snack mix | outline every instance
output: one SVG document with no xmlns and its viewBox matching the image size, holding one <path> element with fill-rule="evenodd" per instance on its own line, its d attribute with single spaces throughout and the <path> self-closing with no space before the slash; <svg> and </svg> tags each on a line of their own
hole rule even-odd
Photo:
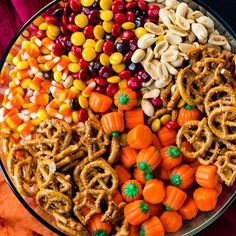
<svg viewBox="0 0 236 236">
<path fill-rule="evenodd" d="M 224 185 L 233 186 L 236 176 L 236 58 L 232 52 L 228 40 L 215 29 L 214 22 L 198 10 L 193 10 L 185 3 L 174 0 L 65 0 L 57 3 L 34 20 L 28 29 L 18 38 L 8 54 L 0 76 L 1 90 L 0 127 L 2 148 L 8 172 L 20 194 L 35 201 L 38 207 L 52 216 L 58 228 L 67 235 L 122 236 L 130 235 L 157 236 L 180 230 L 182 226 L 182 220 L 190 221 L 200 213 L 214 210 Z"/>
</svg>

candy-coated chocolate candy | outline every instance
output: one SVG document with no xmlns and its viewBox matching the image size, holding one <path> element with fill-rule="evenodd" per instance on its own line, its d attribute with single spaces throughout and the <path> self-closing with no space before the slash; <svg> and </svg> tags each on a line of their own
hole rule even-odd
<svg viewBox="0 0 236 236">
<path fill-rule="evenodd" d="M 114 51 L 115 47 L 113 42 L 109 40 L 105 42 L 103 46 L 103 52 L 108 55 L 111 55 Z"/>
<path fill-rule="evenodd" d="M 132 74 L 129 70 L 125 70 L 119 73 L 120 78 L 125 79 L 127 79 L 131 77 L 132 75 Z"/>
<path fill-rule="evenodd" d="M 135 8 L 137 4 L 137 2 L 135 1 L 131 1 L 133 2 L 128 2 L 125 4 L 125 8 L 128 10 L 131 10 Z"/>
<path fill-rule="evenodd" d="M 127 53 L 130 49 L 130 46 L 128 41 L 124 40 L 121 40 L 117 42 L 116 45 L 116 50 L 122 54 L 123 54 Z"/>
<path fill-rule="evenodd" d="M 105 79 L 109 78 L 112 74 L 112 71 L 110 67 L 102 66 L 104 67 L 101 67 L 99 71 L 99 75 L 101 78 L 105 78 Z"/>
<path fill-rule="evenodd" d="M 111 33 L 112 31 L 113 21 L 104 21 L 102 24 L 102 26 L 105 32 L 107 33 Z"/>
<path fill-rule="evenodd" d="M 51 24 L 55 24 L 57 20 L 57 17 L 49 16 L 45 16 L 44 19 L 47 23 Z"/>
<path fill-rule="evenodd" d="M 147 30 L 146 29 L 142 27 L 139 27 L 135 29 L 135 36 L 139 39 L 140 38 L 147 33 Z"/>
<path fill-rule="evenodd" d="M 114 2 L 113 0 L 112 7 L 112 11 L 115 13 L 120 13 L 124 12 L 125 8 L 125 5 L 123 1 L 115 0 Z"/>
<path fill-rule="evenodd" d="M 127 82 L 128 87 L 132 89 L 133 90 L 139 90 L 141 87 L 141 82 L 140 81 L 137 77 L 133 76 L 134 77 L 129 78 Z"/>
<path fill-rule="evenodd" d="M 103 27 L 100 25 L 96 25 L 94 28 L 93 34 L 94 32 L 94 37 L 97 39 L 102 39 L 103 38 L 105 33 Z"/>
<path fill-rule="evenodd" d="M 119 73 L 125 70 L 126 66 L 124 63 L 122 63 L 115 65 L 113 63 L 112 67 L 113 71 L 116 71 L 114 72 Z"/>
<path fill-rule="evenodd" d="M 85 27 L 83 31 L 84 34 L 87 39 L 93 39 L 94 37 L 94 32 L 93 34 L 94 30 L 94 26 L 93 25 L 89 25 Z"/>
<path fill-rule="evenodd" d="M 71 40 L 72 44 L 76 46 L 80 46 L 83 45 L 84 41 L 85 43 L 85 37 L 83 33 L 81 32 L 76 32 L 71 35 Z"/>
<path fill-rule="evenodd" d="M 125 30 L 131 30 L 135 28 L 135 24 L 134 23 L 129 21 L 130 22 L 126 22 L 122 24 L 122 28 Z"/>
<path fill-rule="evenodd" d="M 85 7 L 89 7 L 93 5 L 95 1 L 96 0 L 79 0 L 81 1 L 81 5 Z"/>
<path fill-rule="evenodd" d="M 81 69 L 78 74 L 78 78 L 82 81 L 87 81 L 89 78 L 89 73 L 88 69 Z"/>
<path fill-rule="evenodd" d="M 157 108 L 161 107 L 162 105 L 162 101 L 160 97 L 156 97 L 151 99 L 151 103 Z"/>
<path fill-rule="evenodd" d="M 127 11 L 126 14 L 128 23 L 129 22 L 133 22 L 135 18 L 134 12 L 130 11 Z"/>
<path fill-rule="evenodd" d="M 111 21 L 113 18 L 113 12 L 110 10 L 101 10 L 100 14 L 100 18 L 104 21 Z"/>
<path fill-rule="evenodd" d="M 128 40 L 128 41 L 132 39 L 134 36 L 134 32 L 129 30 L 126 30 L 125 32 L 124 30 L 120 36 L 120 38 L 124 40 Z"/>
<path fill-rule="evenodd" d="M 90 22 L 95 24 L 98 23 L 99 23 L 100 19 L 100 14 L 99 10 L 94 10 L 90 11 L 90 12 L 88 16 L 88 18 Z"/>
<path fill-rule="evenodd" d="M 78 111 L 79 115 L 79 122 L 85 122 L 88 118 L 88 114 L 87 110 L 86 110 L 82 108 Z"/>
<path fill-rule="evenodd" d="M 104 44 L 104 40 L 103 39 L 99 39 L 96 43 L 95 47 L 95 51 L 97 52 L 101 52 Z"/>
<path fill-rule="evenodd" d="M 100 62 L 103 66 L 109 66 L 110 64 L 109 56 L 107 54 L 103 53 L 102 53 L 99 58 Z"/>
<path fill-rule="evenodd" d="M 78 111 L 80 108 L 79 101 L 78 103 L 78 98 L 77 97 L 75 98 L 71 101 L 71 107 L 74 111 Z"/>
<path fill-rule="evenodd" d="M 106 92 L 106 88 L 105 87 L 97 86 L 96 85 L 95 91 L 103 94 Z"/>
<path fill-rule="evenodd" d="M 95 76 L 97 76 L 99 71 L 102 66 L 99 60 L 95 60 L 89 63 L 89 69 L 91 73 Z"/>
<path fill-rule="evenodd" d="M 74 45 L 72 45 L 71 50 L 71 51 L 73 54 L 74 55 L 78 57 L 78 58 L 81 57 L 82 53 L 82 48 Z"/>
<path fill-rule="evenodd" d="M 82 58 L 81 57 L 78 61 L 78 65 L 79 64 L 81 68 L 88 68 L 89 64 L 89 63 Z"/>
<path fill-rule="evenodd" d="M 128 65 L 128 69 L 134 73 L 135 73 L 141 69 L 142 67 L 140 63 L 131 63 Z"/>
<path fill-rule="evenodd" d="M 142 0 L 137 0 L 137 4 L 140 9 L 143 10 L 147 10 L 148 9 L 148 5 Z"/>
<path fill-rule="evenodd" d="M 83 59 L 87 61 L 93 61 L 96 57 L 96 52 L 94 48 L 85 48 L 84 50 L 83 48 L 82 55 Z"/>
<path fill-rule="evenodd" d="M 112 97 L 117 93 L 119 89 L 117 84 L 109 84 L 106 90 L 106 94 L 111 97 Z"/>
<path fill-rule="evenodd" d="M 70 33 L 70 32 L 65 25 L 61 25 L 60 28 L 61 34 L 65 36 L 69 35 Z M 59 37 L 60 37 L 60 36 L 59 35 Z"/>
<path fill-rule="evenodd" d="M 108 84 L 106 80 L 106 79 L 99 77 L 97 77 L 94 79 L 96 83 L 97 84 L 102 87 L 104 87 Z"/>
<path fill-rule="evenodd" d="M 111 8 L 112 4 L 112 0 L 100 0 L 100 6 L 102 10 L 109 10 Z"/>
<path fill-rule="evenodd" d="M 75 24 L 80 28 L 85 28 L 88 24 L 89 23 L 88 18 L 85 14 L 78 14 L 75 18 Z"/>
<path fill-rule="evenodd" d="M 133 39 L 129 41 L 130 49 L 130 50 L 134 52 L 134 50 L 135 52 L 138 47 L 137 44 L 138 39 L 136 38 Z"/>
<path fill-rule="evenodd" d="M 170 129 L 174 130 L 179 129 L 179 124 L 175 121 L 172 120 L 168 122 L 164 125 L 169 129 Z"/>
<path fill-rule="evenodd" d="M 134 75 L 142 82 L 146 82 L 151 78 L 149 74 L 143 69 L 139 71 Z"/>
<path fill-rule="evenodd" d="M 127 16 L 125 14 L 121 13 L 118 13 L 114 15 L 114 20 L 113 18 L 114 23 L 117 23 L 121 25 L 122 24 L 126 22 L 127 20 Z"/>
<path fill-rule="evenodd" d="M 81 5 L 79 0 L 69 0 L 69 5 L 71 9 L 75 12 L 79 12 L 77 11 L 81 10 Z"/>
<path fill-rule="evenodd" d="M 56 56 L 61 56 L 63 54 L 64 50 L 61 44 L 62 43 L 57 42 L 59 43 L 55 43 L 52 48 L 52 53 Z"/>
<path fill-rule="evenodd" d="M 144 25 L 144 21 L 143 17 L 136 17 L 134 22 L 136 25 L 136 27 L 140 27 Z"/>
<path fill-rule="evenodd" d="M 156 5 L 151 5 L 150 7 L 149 5 L 148 12 L 148 16 L 151 17 L 158 18 L 159 16 L 160 7 Z"/>
<path fill-rule="evenodd" d="M 120 24 L 116 23 L 114 24 L 113 24 L 111 32 L 112 36 L 117 37 L 119 37 L 122 32 L 122 28 L 121 28 Z"/>
<path fill-rule="evenodd" d="M 110 63 L 114 65 L 116 65 L 120 64 L 123 60 L 123 56 L 120 52 L 116 52 L 112 54 L 111 53 L 110 59 Z"/>
<path fill-rule="evenodd" d="M 131 63 L 131 58 L 133 54 L 132 50 L 131 52 L 130 50 L 129 52 L 125 54 L 123 58 L 123 62 L 126 64 Z"/>
<path fill-rule="evenodd" d="M 75 32 L 79 30 L 79 27 L 77 25 L 73 24 L 69 24 L 66 26 L 69 31 L 71 32 Z"/>
<path fill-rule="evenodd" d="M 74 20 L 77 14 L 74 12 L 70 14 L 68 18 L 68 19 L 70 23 L 74 23 Z"/>
</svg>

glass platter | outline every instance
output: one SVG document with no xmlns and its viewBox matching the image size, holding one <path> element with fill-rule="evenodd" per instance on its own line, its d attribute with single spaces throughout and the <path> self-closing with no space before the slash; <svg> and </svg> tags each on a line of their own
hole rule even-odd
<svg viewBox="0 0 236 236">
<path fill-rule="evenodd" d="M 222 192 L 218 200 L 217 207 L 212 211 L 207 213 L 203 213 L 199 214 L 196 218 L 188 222 L 184 222 L 183 227 L 177 233 L 167 234 L 175 236 L 179 235 L 188 236 L 194 235 L 199 232 L 205 228 L 213 222 L 229 207 L 236 198 L 236 183 L 231 187 L 224 187 Z M 7 182 L 11 189 L 18 199 L 27 210 L 39 221 L 48 228 L 55 233 L 59 235 L 66 235 L 58 229 L 55 224 L 54 220 L 44 211 L 40 208 L 36 206 L 34 202 L 33 202 L 28 199 L 24 199 L 17 190 L 11 178 L 9 177 L 3 152 L 3 150 L 0 150 L 0 167 L 3 174 Z M 183 1 L 187 3 L 193 9 L 202 11 L 204 15 L 208 15 L 215 23 L 215 28 L 223 35 L 227 38 L 232 48 L 232 52 L 236 53 L 236 35 L 227 23 L 216 13 L 211 9 L 204 3 L 198 0 L 194 1 L 188 0 Z M 27 29 L 32 32 L 32 22 L 40 15 L 47 10 L 55 6 L 59 1 L 55 0 L 43 8 L 38 12 L 26 23 L 22 27 L 16 34 L 6 49 L 1 61 L 0 62 L 0 69 L 1 71 L 5 61 L 10 50 L 17 40 L 23 33 Z M 0 88 L 0 96 L 3 92 L 4 88 Z M 7 87 L 7 81 L 3 84 Z"/>
</svg>

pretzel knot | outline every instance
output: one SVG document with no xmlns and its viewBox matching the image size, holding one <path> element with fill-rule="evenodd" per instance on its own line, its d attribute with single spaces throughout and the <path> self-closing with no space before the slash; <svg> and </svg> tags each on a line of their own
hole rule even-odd
<svg viewBox="0 0 236 236">
<path fill-rule="evenodd" d="M 230 106 L 223 106 L 225 107 L 220 107 L 213 110 L 210 114 L 208 121 L 209 126 L 213 133 L 218 137 L 225 140 L 235 140 L 236 138 L 236 107 Z"/>
<path fill-rule="evenodd" d="M 207 125 L 207 121 L 204 117 L 201 121 L 193 120 L 188 122 L 183 126 L 181 128 L 178 132 L 176 141 L 177 145 L 180 150 L 186 157 L 191 158 L 196 158 L 200 156 L 205 154 L 205 153 L 210 147 L 213 141 L 213 135 L 211 131 Z M 186 149 L 186 148 L 182 146 L 182 141 L 183 143 L 184 139 L 188 141 L 194 147 L 195 145 L 195 151 L 191 152 Z"/>
<path fill-rule="evenodd" d="M 39 191 L 36 196 L 36 200 L 37 204 L 45 210 L 50 213 L 69 214 L 72 208 L 72 202 L 70 198 L 63 194 L 59 192 L 52 190 L 47 189 L 43 189 Z"/>
<path fill-rule="evenodd" d="M 218 174 L 225 183 L 226 185 L 231 186 L 232 186 L 235 180 L 236 176 L 236 151 L 228 151 L 218 157 L 218 159 L 215 164 L 217 167 L 218 168 L 217 172 Z"/>
<path fill-rule="evenodd" d="M 221 85 L 210 89 L 207 93 L 205 98 L 204 101 L 205 110 L 208 116 L 209 116 L 212 111 L 216 108 L 224 106 L 236 106 L 236 96 L 235 92 L 232 87 L 231 87 L 227 85 Z"/>
</svg>

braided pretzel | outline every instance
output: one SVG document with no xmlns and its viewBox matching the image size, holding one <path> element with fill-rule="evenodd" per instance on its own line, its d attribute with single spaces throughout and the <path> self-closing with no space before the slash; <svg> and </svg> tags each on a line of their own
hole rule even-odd
<svg viewBox="0 0 236 236">
<path fill-rule="evenodd" d="M 218 107 L 227 106 L 236 106 L 236 96 L 235 92 L 232 88 L 232 87 L 225 85 L 221 85 L 210 89 L 206 95 L 204 102 L 205 110 L 208 116 L 209 116 L 212 111 L 213 110 Z"/>
<path fill-rule="evenodd" d="M 209 128 L 207 125 L 206 117 L 205 119 L 204 117 L 201 121 L 193 120 L 186 123 L 181 128 L 178 132 L 177 135 L 176 141 L 177 145 L 180 150 L 186 157 L 195 159 L 204 154 L 210 147 L 212 143 L 213 139 L 213 135 Z M 184 138 L 191 144 L 193 145 L 193 147 L 197 145 L 197 148 L 192 152 L 188 151 L 185 147 L 182 146 L 182 142 Z"/>
<path fill-rule="evenodd" d="M 211 112 L 209 117 L 208 122 L 210 128 L 215 135 L 220 138 L 226 140 L 232 140 L 236 139 L 236 107 L 230 106 L 223 106 L 225 107 L 221 107 L 217 108 Z"/>
</svg>

